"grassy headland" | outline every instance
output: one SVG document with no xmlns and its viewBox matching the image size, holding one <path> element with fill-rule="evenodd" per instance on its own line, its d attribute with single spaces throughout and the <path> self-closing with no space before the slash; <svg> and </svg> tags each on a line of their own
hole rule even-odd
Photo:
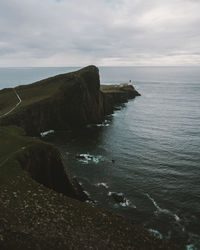
<svg viewBox="0 0 200 250">
<path fill-rule="evenodd" d="M 16 87 L 16 93 L 11 88 L 0 91 L 0 109 L 1 115 L 5 114 L 18 103 L 17 93 L 23 101 L 12 112 L 5 116 L 0 118 L 0 209 L 0 249 L 103 249 L 179 249 L 153 236 L 145 229 L 128 222 L 122 217 L 71 198 L 69 196 L 80 199 L 81 191 L 76 186 L 68 173 L 58 150 L 51 144 L 43 142 L 39 138 L 27 136 L 27 134 L 38 135 L 42 130 L 62 128 L 66 129 L 75 124 L 79 126 L 92 122 L 102 120 L 108 113 L 113 111 L 114 105 L 137 95 L 133 87 L 129 86 L 119 87 L 112 87 L 102 86 L 100 91 L 98 68 L 91 66 L 79 71 L 54 77 L 28 85 Z"/>
</svg>

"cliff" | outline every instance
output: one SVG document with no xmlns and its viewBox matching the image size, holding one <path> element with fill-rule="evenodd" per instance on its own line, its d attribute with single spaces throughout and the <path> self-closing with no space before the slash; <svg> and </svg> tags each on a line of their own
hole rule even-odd
<svg viewBox="0 0 200 250">
<path fill-rule="evenodd" d="M 43 185 L 57 192 L 73 198 L 77 199 L 81 201 L 86 201 L 88 197 L 82 190 L 80 185 L 75 180 L 71 178 L 63 161 L 63 159 L 60 153 L 56 147 L 50 144 L 39 141 L 37 144 L 35 143 L 27 147 L 22 153 L 18 154 L 16 158 L 20 165 L 22 169 L 27 171 L 34 180 Z"/>
<path fill-rule="evenodd" d="M 17 171 L 19 175 L 25 170 L 29 177 L 49 188 L 54 190 L 59 193 L 61 193 L 70 197 L 85 201 L 87 197 L 74 180 L 70 176 L 64 163 L 61 155 L 57 148 L 53 145 L 42 141 L 36 138 L 25 136 L 23 130 L 18 127 L 9 126 L 7 127 L 0 127 L 0 136 L 1 140 L 0 153 L 0 157 L 1 161 L 0 166 L 1 166 L 0 170 L 1 178 L 3 177 L 6 172 L 7 175 L 5 179 Z M 1 182 L 4 183 L 3 179 Z M 16 167 L 19 166 L 20 168 Z"/>
<path fill-rule="evenodd" d="M 101 122 L 106 114 L 113 112 L 114 106 L 138 95 L 132 86 L 104 87 L 100 90 L 98 69 L 94 65 L 73 73 L 65 74 L 53 77 L 28 85 L 0 91 L 0 195 L 0 249 L 101 249 L 177 249 L 166 242 L 155 238 L 146 230 L 129 223 L 123 218 L 103 210 L 88 205 L 79 201 L 87 199 L 77 181 L 72 180 L 63 162 L 62 157 L 54 145 L 46 143 L 35 137 L 30 137 L 26 135 L 39 135 L 41 131 L 52 129 L 65 129 L 92 123 Z"/>
<path fill-rule="evenodd" d="M 131 85 L 123 84 L 119 84 L 121 85 L 101 85 L 101 87 L 100 89 L 103 94 L 104 106 L 104 112 L 105 114 L 109 114 L 113 112 L 115 108 L 116 105 L 119 105 L 126 102 L 130 99 L 132 99 L 136 97 L 136 96 L 140 96 L 140 93 L 136 91 L 134 87 Z"/>
<path fill-rule="evenodd" d="M 53 77 L 28 85 L 16 87 L 15 90 L 21 100 L 21 102 L 15 110 L 0 119 L 0 125 L 16 125 L 22 127 L 28 135 L 34 136 L 38 136 L 41 131 L 66 129 L 77 127 L 92 123 L 98 123 L 102 122 L 107 114 L 112 113 L 116 104 L 122 103 L 140 94 L 132 86 L 116 87 L 115 85 L 108 87 L 102 86 L 100 90 L 99 70 L 94 66 L 89 66 L 73 73 L 64 74 Z M 6 90 L 0 91 L 0 113 L 6 113 L 16 100 L 16 96 L 12 89 L 8 89 Z"/>
<path fill-rule="evenodd" d="M 64 74 L 53 77 L 31 84 L 17 87 L 13 89 L 5 89 L 0 91 L 0 125 L 3 126 L 13 125 L 18 126 L 24 129 L 26 135 L 39 136 L 42 131 L 66 129 L 82 126 L 91 123 L 98 123 L 104 120 L 106 114 L 113 113 L 114 105 L 125 101 L 129 98 L 133 98 L 137 93 L 132 86 L 124 86 L 120 87 L 112 86 L 103 86 L 100 91 L 99 70 L 94 66 L 89 66 L 85 68 L 72 73 Z M 72 180 L 67 172 L 62 160 L 61 156 L 57 149 L 52 145 L 45 144 L 40 141 L 28 147 L 24 153 L 19 156 L 18 160 L 23 169 L 29 172 L 33 179 L 56 191 L 77 199 L 84 201 L 87 197 L 76 180 Z"/>
</svg>

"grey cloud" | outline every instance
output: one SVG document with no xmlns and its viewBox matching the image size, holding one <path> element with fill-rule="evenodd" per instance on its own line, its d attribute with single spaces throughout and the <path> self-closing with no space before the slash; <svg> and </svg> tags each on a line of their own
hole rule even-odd
<svg viewBox="0 0 200 250">
<path fill-rule="evenodd" d="M 97 64 L 116 65 L 159 64 L 170 64 L 174 62 L 178 64 L 182 64 L 182 56 L 187 57 L 189 62 L 193 65 L 200 60 L 195 58 L 200 56 L 196 51 L 200 51 L 200 34 L 199 30 L 200 22 L 199 12 L 200 8 L 200 2 L 193 0 L 170 0 L 167 2 L 163 0 L 151 0 L 147 1 L 137 0 L 76 0 L 72 1 L 64 0 L 46 0 L 42 1 L 36 0 L 1 0 L 0 19 L 0 66 L 45 66 L 62 66 L 84 65 L 88 63 Z"/>
</svg>

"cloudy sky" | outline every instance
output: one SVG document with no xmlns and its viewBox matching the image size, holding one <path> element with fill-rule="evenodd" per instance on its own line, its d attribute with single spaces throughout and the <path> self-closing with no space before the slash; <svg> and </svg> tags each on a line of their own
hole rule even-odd
<svg viewBox="0 0 200 250">
<path fill-rule="evenodd" d="M 84 66 L 90 64 L 112 66 L 169 65 L 200 65 L 200 0 L 90 0 L 0 0 L 0 66 Z"/>
</svg>

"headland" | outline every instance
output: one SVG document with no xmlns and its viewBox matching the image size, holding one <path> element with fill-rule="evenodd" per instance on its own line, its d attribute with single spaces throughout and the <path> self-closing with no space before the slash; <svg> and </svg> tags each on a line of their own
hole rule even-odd
<svg viewBox="0 0 200 250">
<path fill-rule="evenodd" d="M 102 122 L 106 116 L 114 111 L 116 105 L 122 104 L 130 99 L 140 95 L 133 86 L 122 85 L 100 86 L 99 71 L 95 66 L 89 66 L 78 71 L 49 78 L 29 85 L 19 86 L 13 89 L 4 89 L 0 91 L 0 199 L 1 203 L 0 210 L 0 249 L 7 249 L 139 249 L 179 249 L 175 246 L 171 246 L 168 242 L 156 238 L 145 229 L 127 221 L 122 217 L 91 205 L 84 203 L 88 198 L 77 181 L 70 176 L 64 163 L 61 154 L 55 146 L 40 139 L 41 132 L 52 130 L 65 130 L 80 127 L 89 124 Z"/>
</svg>

